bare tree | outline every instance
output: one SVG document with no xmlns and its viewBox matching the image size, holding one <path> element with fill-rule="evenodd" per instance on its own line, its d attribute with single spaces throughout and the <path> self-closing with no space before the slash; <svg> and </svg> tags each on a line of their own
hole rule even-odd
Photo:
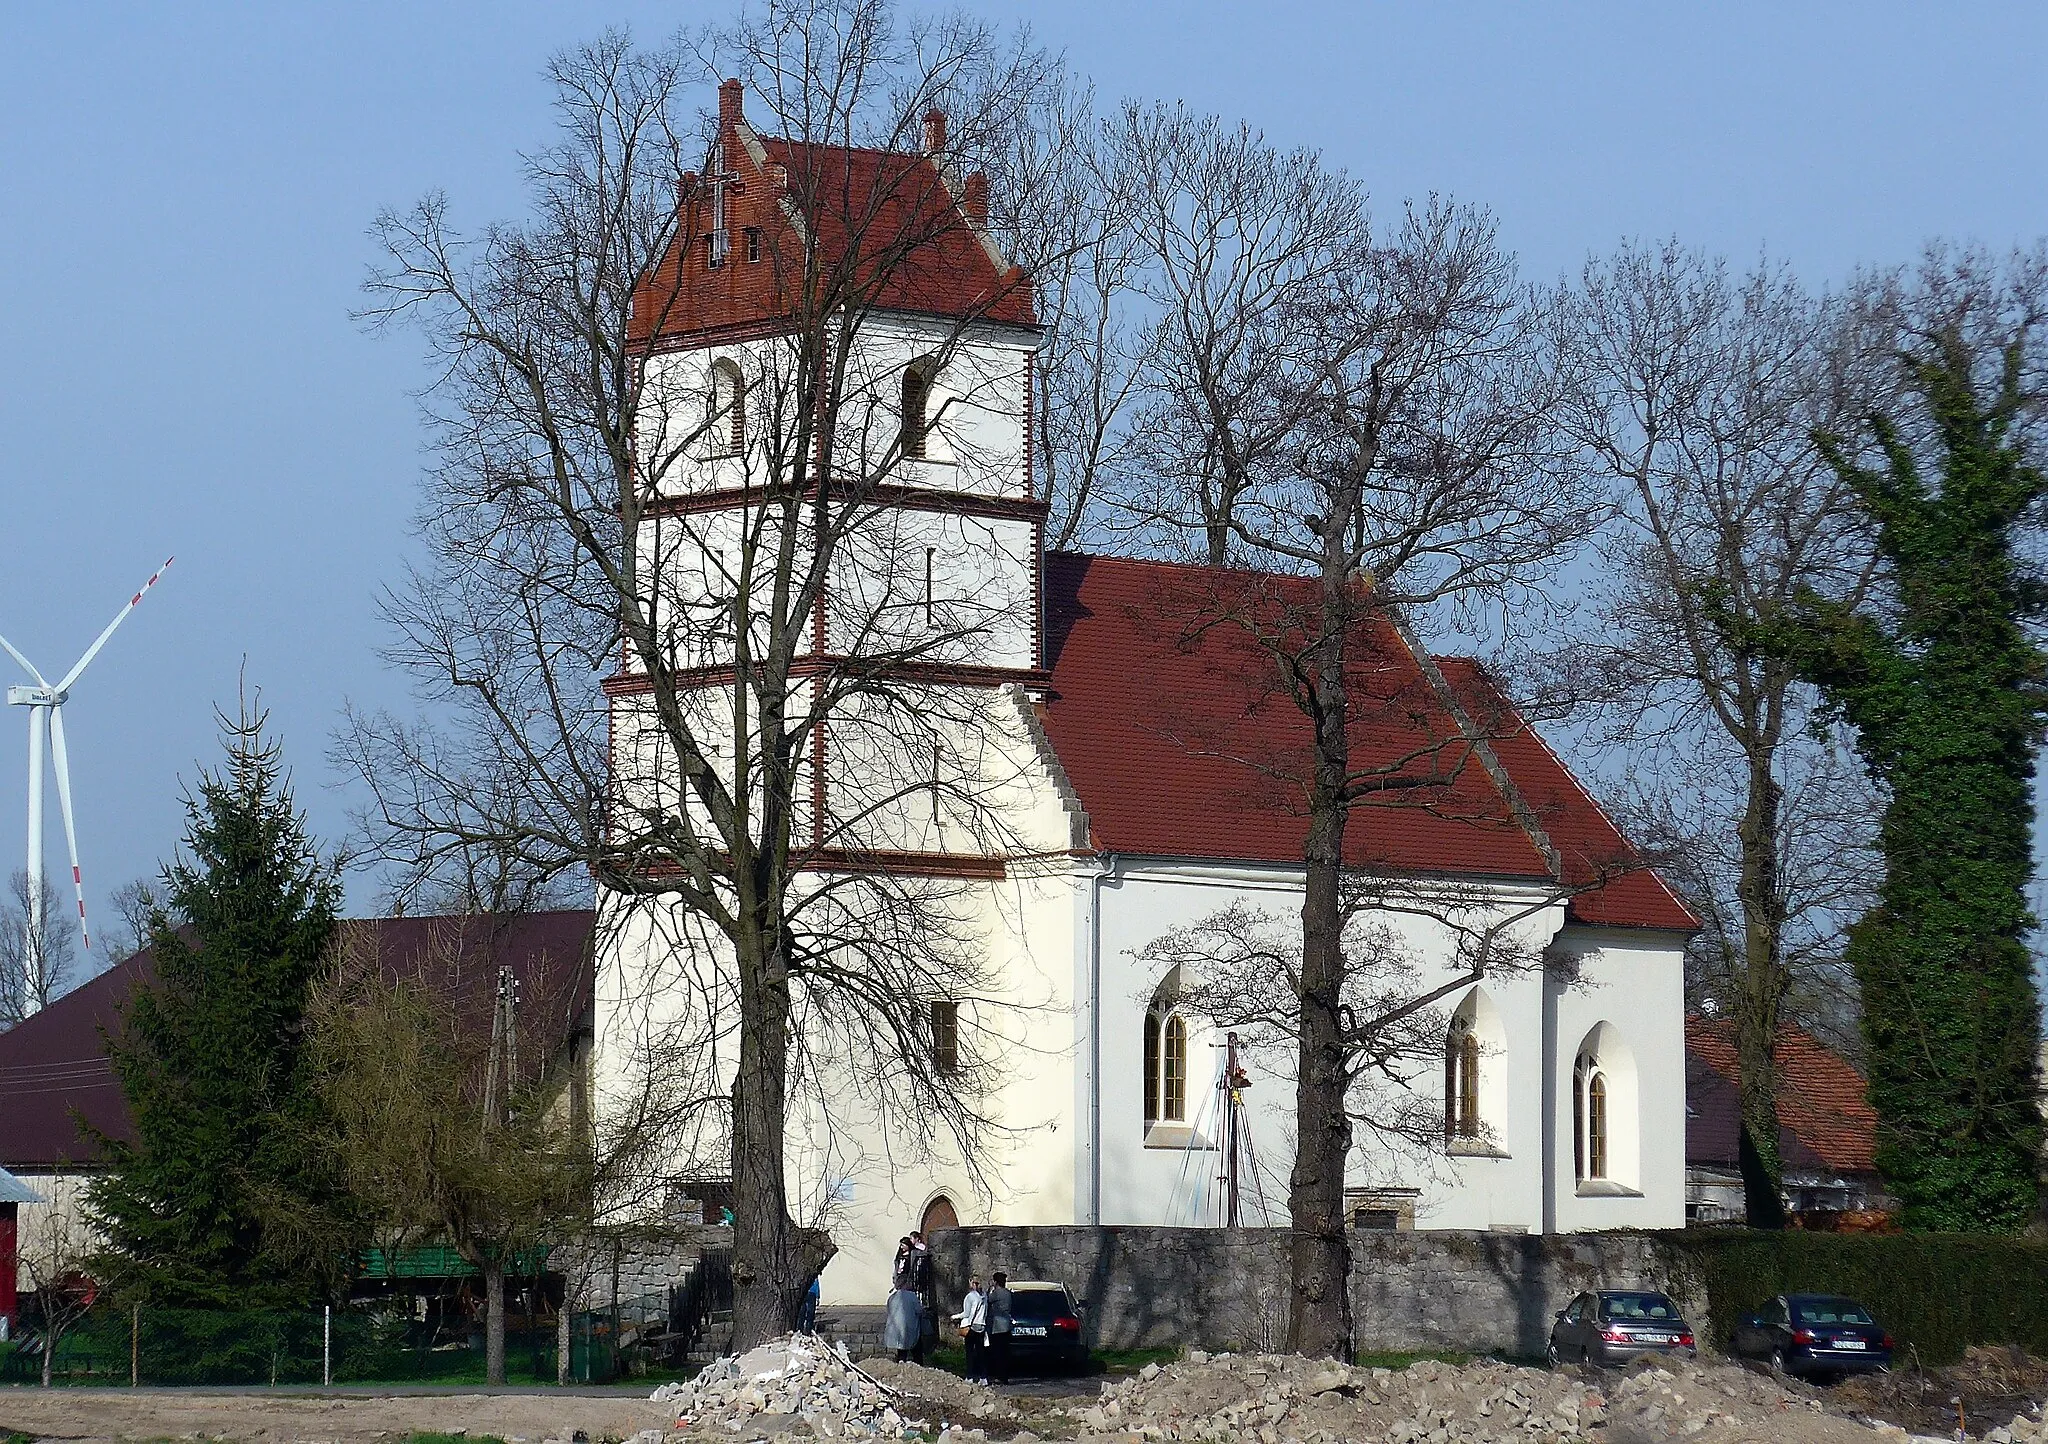
<svg viewBox="0 0 2048 1444">
<path fill-rule="evenodd" d="M 1272 684 L 1302 711 L 1311 739 L 1303 756 L 1245 760 L 1288 784 L 1307 820 L 1302 946 L 1291 976 L 1296 1048 L 1296 1153 L 1290 1183 L 1294 1301 L 1291 1347 L 1305 1354 L 1347 1356 L 1352 1341 L 1342 1187 L 1355 1136 L 1348 1098 L 1360 1068 L 1406 1014 L 1359 981 L 1376 960 L 1346 943 L 1361 899 L 1346 877 L 1399 870 L 1399 858 L 1361 860 L 1346 848 L 1347 821 L 1358 808 L 1450 806 L 1467 765 L 1482 767 L 1514 808 L 1517 795 L 1487 741 L 1513 714 L 1478 689 L 1454 688 L 1427 652 L 1419 627 L 1440 615 L 1541 599 L 1540 583 L 1596 517 L 1550 449 L 1551 376 L 1539 353 L 1541 306 L 1521 284 L 1485 213 L 1433 200 L 1376 234 L 1357 188 L 1305 158 L 1278 158 L 1209 125 L 1186 128 L 1167 154 L 1193 153 L 1159 171 L 1202 178 L 1223 209 L 1204 229 L 1261 237 L 1224 287 L 1183 288 L 1189 312 L 1236 308 L 1264 340 L 1247 350 L 1235 325 L 1217 333 L 1230 344 L 1210 352 L 1207 334 L 1186 329 L 1160 405 L 1198 418 L 1204 443 L 1164 471 L 1163 484 L 1195 499 L 1212 561 L 1225 555 L 1284 575 L 1214 572 L 1205 598 L 1182 600 L 1199 628 L 1231 627 L 1253 641 L 1272 667 Z M 1412 738 L 1414 718 L 1431 709 L 1444 721 L 1404 747 L 1356 747 L 1376 726 Z M 1147 221 L 1199 240 L 1176 206 L 1159 206 Z M 1386 677 L 1405 667 L 1415 682 L 1389 688 Z M 1545 858 L 1561 887 L 1565 872 L 1548 846 Z M 1518 819 L 1541 837 L 1540 822 L 1518 807 Z"/>
<path fill-rule="evenodd" d="M 1158 544 L 1221 565 L 1239 548 L 1233 529 L 1241 502 L 1262 479 L 1284 470 L 1316 366 L 1290 333 L 1303 296 L 1334 277 L 1367 220 L 1360 188 L 1326 171 L 1311 151 L 1277 152 L 1250 128 L 1170 107 L 1126 104 L 1111 129 L 1109 163 L 1133 206 L 1138 237 L 1148 259 L 1137 280 L 1157 319 L 1144 347 L 1145 388 L 1136 428 L 1142 475 L 1130 507 Z"/>
<path fill-rule="evenodd" d="M 737 1343 L 786 1329 L 830 1242 L 796 1228 L 785 1182 L 792 1100 L 843 1087 L 915 1138 L 969 1138 L 986 1125 L 971 1029 L 960 1069 L 933 1069 L 929 999 L 993 991 L 963 928 L 965 882 L 892 864 L 906 854 L 995 852 L 1004 732 L 1023 725 L 989 656 L 1015 646 L 1029 572 L 1005 570 L 1019 533 L 967 511 L 908 511 L 897 503 L 939 437 L 962 491 L 1001 489 L 1007 460 L 980 447 L 972 416 L 1021 411 L 1024 372 L 968 342 L 1030 321 L 1026 284 L 977 228 L 980 180 L 962 167 L 1011 134 L 1047 63 L 1033 48 L 958 18 L 898 24 L 883 4 L 852 0 L 778 10 L 654 53 L 612 36 L 553 64 L 562 137 L 528 162 L 533 218 L 461 238 L 438 196 L 379 222 L 388 262 L 372 279 L 372 321 L 420 324 L 443 369 L 429 399 L 438 452 L 419 526 L 429 561 L 388 602 L 398 647 L 443 725 L 352 716 L 338 747 L 376 799 L 366 823 L 377 856 L 406 877 L 434 876 L 457 851 L 481 847 L 545 877 L 587 869 L 621 956 L 647 960 L 623 992 L 647 1009 L 639 1102 L 673 1139 L 723 1150 L 734 1173 Z M 683 117 L 690 82 L 726 74 L 717 119 Z M 722 323 L 748 340 L 715 354 L 694 338 Z"/>
<path fill-rule="evenodd" d="M 1588 266 L 1557 307 L 1560 360 L 1571 381 L 1559 424 L 1621 491 L 1620 525 L 1607 536 L 1593 632 L 1571 644 L 1604 675 L 1606 738 L 1631 749 L 1630 807 L 1669 847 L 1704 927 L 1694 946 L 1705 999 L 1732 1022 L 1740 1064 L 1741 1166 L 1752 1225 L 1784 1226 L 1773 1047 L 1794 991 L 1840 995 L 1839 932 L 1867 903 L 1874 880 L 1873 800 L 1856 767 L 1815 718 L 1815 697 L 1784 660 L 1730 642 L 1738 629 L 1773 626 L 1804 588 L 1853 599 L 1869 585 L 1874 563 L 1851 494 L 1812 441 L 1815 431 L 1833 429 L 1867 388 L 1855 348 L 1843 345 L 1841 309 L 1769 264 L 1733 277 L 1724 263 L 1669 244 L 1627 247 Z"/>
<path fill-rule="evenodd" d="M 112 961 L 125 960 L 148 946 L 154 914 L 163 906 L 154 885 L 146 876 L 131 879 L 114 889 L 108 898 L 116 918 L 106 934 L 105 956 Z"/>
<path fill-rule="evenodd" d="M 547 1015 L 574 1014 L 579 998 L 536 995 L 537 978 L 521 979 L 455 922 L 397 975 L 381 965 L 370 931 L 347 934 L 307 1011 L 313 1062 L 332 1125 L 332 1155 L 371 1214 L 371 1234 L 389 1253 L 425 1241 L 446 1241 L 479 1270 L 486 1288 L 486 1382 L 505 1383 L 505 1278 L 520 1253 L 554 1243 L 577 1230 L 599 1185 L 599 1159 L 583 1120 L 574 1116 L 575 1059 L 548 1055 L 534 1042 L 566 1031 Z M 623 1155 L 606 1149 L 606 1164 L 620 1167 Z"/>
<path fill-rule="evenodd" d="M 8 898 L 0 906 L 0 1027 L 8 1027 L 41 1010 L 67 990 L 76 971 L 76 951 L 70 918 L 53 881 L 41 879 L 41 907 L 33 912 L 29 907 L 29 878 L 26 868 L 17 870 L 10 876 Z"/>
<path fill-rule="evenodd" d="M 1035 368 L 1031 415 L 1034 476 L 1051 509 L 1046 544 L 1063 551 L 1125 517 L 1118 504 L 1136 475 L 1140 443 L 1135 422 L 1145 371 L 1159 344 L 1160 330 L 1147 312 L 1148 253 L 1135 226 L 1141 197 L 1137 176 L 1106 132 L 1089 87 L 1071 74 L 1058 74 L 1034 93 L 1011 129 L 999 136 L 986 155 L 992 232 L 1031 279 L 1037 316 L 1046 333 Z"/>
<path fill-rule="evenodd" d="M 94 1276 L 104 1263 L 100 1256 L 102 1244 L 74 1199 L 63 1197 L 67 1179 L 57 1174 L 44 1183 L 53 1195 L 41 1204 L 26 1205 L 19 1221 L 16 1262 L 34 1300 L 40 1325 L 34 1344 L 41 1356 L 41 1386 L 52 1386 L 54 1357 L 65 1334 L 86 1314 L 98 1297 L 100 1286 Z"/>
</svg>

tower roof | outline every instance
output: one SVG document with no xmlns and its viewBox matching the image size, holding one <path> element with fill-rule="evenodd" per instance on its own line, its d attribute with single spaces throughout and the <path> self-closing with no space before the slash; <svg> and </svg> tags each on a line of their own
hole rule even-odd
<svg viewBox="0 0 2048 1444">
<path fill-rule="evenodd" d="M 875 309 L 1034 327 L 1029 280 L 1004 257 L 986 229 L 986 182 L 976 173 L 958 179 L 948 173 L 943 118 L 925 123 L 931 149 L 915 154 L 758 135 L 744 118 L 739 81 L 721 86 L 719 125 L 704 175 L 685 175 L 675 236 L 661 261 L 636 285 L 629 334 L 634 341 L 658 345 L 733 331 L 773 331 L 800 315 L 807 263 L 826 283 L 823 295 Z M 714 266 L 714 243 L 726 248 Z"/>
</svg>

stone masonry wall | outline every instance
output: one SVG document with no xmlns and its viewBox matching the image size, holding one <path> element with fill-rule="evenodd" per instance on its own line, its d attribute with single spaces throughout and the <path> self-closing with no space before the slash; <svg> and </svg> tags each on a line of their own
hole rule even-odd
<svg viewBox="0 0 2048 1444">
<path fill-rule="evenodd" d="M 931 1238 L 942 1304 L 950 1308 L 970 1274 L 1005 1269 L 1012 1279 L 1046 1279 L 1067 1283 L 1085 1306 L 1090 1344 L 1105 1348 L 1188 1346 L 1215 1349 L 1274 1348 L 1285 1341 L 1289 1308 L 1287 1231 L 1112 1227 L 974 1227 L 939 1232 Z M 1671 1287 L 1658 1266 L 1652 1234 L 1618 1233 L 1545 1236 L 1434 1231 L 1354 1232 L 1352 1290 L 1358 1349 L 1365 1351 L 1455 1350 L 1532 1357 L 1542 1353 L 1554 1315 L 1584 1288 Z M 1675 1293 L 1687 1315 L 1703 1323 L 1704 1308 Z"/>
</svg>

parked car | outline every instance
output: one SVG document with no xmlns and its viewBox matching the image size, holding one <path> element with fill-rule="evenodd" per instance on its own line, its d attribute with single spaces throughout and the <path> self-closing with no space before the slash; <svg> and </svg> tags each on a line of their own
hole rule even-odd
<svg viewBox="0 0 2048 1444">
<path fill-rule="evenodd" d="M 1757 1312 L 1741 1318 L 1730 1340 L 1729 1353 L 1737 1357 L 1766 1361 L 1775 1372 L 1811 1378 L 1888 1369 L 1894 1342 L 1863 1305 L 1846 1297 L 1816 1294 L 1793 1294 L 1773 1299 Z"/>
<path fill-rule="evenodd" d="M 1087 1363 L 1088 1351 L 1083 1339 L 1082 1308 L 1064 1284 L 1044 1281 L 1012 1281 L 1007 1285 L 1012 1295 L 1013 1332 L 1010 1348 L 1010 1365 L 1013 1373 L 1042 1374 L 1079 1370 Z"/>
<path fill-rule="evenodd" d="M 1604 1291 L 1579 1294 L 1555 1319 L 1546 1354 L 1552 1366 L 1568 1363 L 1615 1365 L 1652 1353 L 1695 1353 L 1695 1337 L 1676 1305 L 1662 1293 L 1643 1291 Z"/>
</svg>

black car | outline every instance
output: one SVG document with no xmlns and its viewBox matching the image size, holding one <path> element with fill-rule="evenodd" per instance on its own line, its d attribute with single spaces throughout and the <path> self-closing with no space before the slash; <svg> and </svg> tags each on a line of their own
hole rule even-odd
<svg viewBox="0 0 2048 1444">
<path fill-rule="evenodd" d="M 1742 1317 L 1728 1345 L 1731 1356 L 1767 1361 L 1775 1372 L 1812 1378 L 1888 1369 L 1894 1341 L 1862 1305 L 1846 1297 L 1817 1294 L 1793 1294 L 1775 1298 L 1756 1313 Z"/>
<path fill-rule="evenodd" d="M 1546 1353 L 1552 1366 L 1568 1363 L 1617 1365 L 1648 1354 L 1695 1353 L 1695 1337 L 1676 1305 L 1662 1293 L 1643 1291 L 1582 1292 L 1556 1317 Z"/>
<path fill-rule="evenodd" d="M 1085 1366 L 1089 1353 L 1083 1339 L 1082 1310 L 1065 1285 L 1054 1282 L 1018 1281 L 1007 1284 L 1011 1293 L 1013 1326 L 1009 1358 L 1011 1373 L 1042 1374 L 1073 1371 Z"/>
</svg>

